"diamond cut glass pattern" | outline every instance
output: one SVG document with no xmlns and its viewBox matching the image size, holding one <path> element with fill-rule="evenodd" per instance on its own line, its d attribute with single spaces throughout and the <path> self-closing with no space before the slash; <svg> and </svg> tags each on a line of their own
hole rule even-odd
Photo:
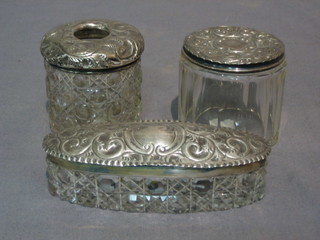
<svg viewBox="0 0 320 240">
<path fill-rule="evenodd" d="M 104 174 L 99 174 L 65 168 L 54 163 L 48 159 L 48 181 L 50 193 L 59 197 L 64 200 L 84 206 L 113 210 L 119 210 L 133 212 L 177 213 L 208 212 L 206 211 L 225 210 L 250 204 L 263 198 L 265 187 L 265 166 L 253 171 L 236 175 L 212 177 L 204 179 L 202 178 L 164 178 L 125 176 L 126 177 Z"/>
<path fill-rule="evenodd" d="M 47 72 L 47 85 L 48 107 L 50 127 L 52 131 L 60 131 L 66 128 L 101 122 L 118 122 L 135 121 L 140 120 L 141 102 L 141 87 L 142 77 L 140 61 L 116 71 L 89 73 L 67 71 L 54 67 L 47 63 L 45 65 Z"/>
</svg>

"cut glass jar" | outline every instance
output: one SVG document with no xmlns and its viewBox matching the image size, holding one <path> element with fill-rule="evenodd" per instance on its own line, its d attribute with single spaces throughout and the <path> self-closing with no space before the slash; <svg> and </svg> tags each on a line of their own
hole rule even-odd
<svg viewBox="0 0 320 240">
<path fill-rule="evenodd" d="M 46 81 L 47 89 L 49 121 L 51 130 L 56 131 L 75 126 L 101 122 L 120 122 L 140 120 L 141 102 L 141 86 L 142 76 L 140 62 L 140 58 L 144 48 L 144 40 L 139 30 L 129 24 L 108 20 L 96 19 L 98 20 L 87 20 L 74 22 L 62 25 L 46 33 L 41 43 L 41 52 L 44 58 L 47 75 Z"/>
<path fill-rule="evenodd" d="M 244 27 L 230 27 L 225 26 L 204 29 L 190 33 L 185 39 L 180 59 L 179 102 L 179 120 L 208 124 L 221 127 L 227 127 L 251 132 L 266 139 L 269 144 L 273 145 L 277 142 L 280 123 L 286 61 L 285 63 L 284 45 L 280 40 L 270 34 Z"/>
<path fill-rule="evenodd" d="M 51 133 L 45 137 L 43 147 L 47 154 L 49 190 L 51 194 L 69 202 L 85 206 L 114 210 L 138 212 L 176 213 L 185 213 L 221 210 L 244 206 L 250 204 L 263 198 L 265 191 L 265 168 L 266 158 L 271 150 L 263 138 L 236 130 L 227 128 L 219 128 L 207 125 L 166 121 L 144 121 L 138 122 L 111 124 L 94 124 L 66 130 L 59 133 Z"/>
</svg>

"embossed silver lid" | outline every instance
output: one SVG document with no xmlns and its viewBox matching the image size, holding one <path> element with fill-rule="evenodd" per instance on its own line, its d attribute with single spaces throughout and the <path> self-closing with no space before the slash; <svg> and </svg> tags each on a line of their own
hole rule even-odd
<svg viewBox="0 0 320 240">
<path fill-rule="evenodd" d="M 285 49 L 283 42 L 271 34 L 259 31 L 251 28 L 231 26 L 222 26 L 198 30 L 185 37 L 182 53 L 185 56 L 192 62 L 207 68 L 221 71 L 232 72 L 247 72 L 262 71 L 276 66 L 284 61 Z"/>
<path fill-rule="evenodd" d="M 218 128 L 213 126 L 191 123 L 184 123 L 172 121 L 144 121 L 140 122 L 111 124 L 103 124 L 93 125 L 69 129 L 59 133 L 51 133 L 45 137 L 43 144 L 44 150 L 51 156 L 70 162 L 91 165 L 122 167 L 145 166 L 191 168 L 208 168 L 235 167 L 263 161 L 270 152 L 270 148 L 262 138 L 248 133 L 226 128 Z"/>
<path fill-rule="evenodd" d="M 82 70 L 99 70 L 116 68 L 127 65 L 139 59 L 144 49 L 144 41 L 142 36 L 138 29 L 128 24 L 110 20 L 97 19 L 93 20 L 88 20 L 78 21 L 61 25 L 46 33 L 42 40 L 40 49 L 42 54 L 46 61 L 53 65 L 64 68 Z"/>
</svg>

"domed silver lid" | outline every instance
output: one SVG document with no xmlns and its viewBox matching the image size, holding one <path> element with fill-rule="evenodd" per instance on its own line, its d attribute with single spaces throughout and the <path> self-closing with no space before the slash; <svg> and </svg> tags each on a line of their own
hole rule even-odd
<svg viewBox="0 0 320 240">
<path fill-rule="evenodd" d="M 202 29 L 194 32 L 185 37 L 182 53 L 192 62 L 210 69 L 229 72 L 247 72 L 262 71 L 276 66 L 284 61 L 285 48 L 283 42 L 271 34 L 244 27 L 225 26 Z"/>
<path fill-rule="evenodd" d="M 248 133 L 226 128 L 219 128 L 207 125 L 169 121 L 143 121 L 141 122 L 111 124 L 103 124 L 93 125 L 69 129 L 59 133 L 51 133 L 45 137 L 43 144 L 43 148 L 49 155 L 66 161 L 90 165 L 94 165 L 120 167 L 134 166 L 196 168 L 215 168 L 240 166 L 263 161 L 270 152 L 270 148 L 262 138 Z"/>
<path fill-rule="evenodd" d="M 110 20 L 95 19 L 97 20 L 86 20 L 69 23 L 59 26 L 45 34 L 41 43 L 41 53 L 47 62 L 58 67 L 79 70 L 99 70 L 115 68 L 127 65 L 139 59 L 144 48 L 144 41 L 142 36 L 138 29 L 128 24 Z"/>
</svg>

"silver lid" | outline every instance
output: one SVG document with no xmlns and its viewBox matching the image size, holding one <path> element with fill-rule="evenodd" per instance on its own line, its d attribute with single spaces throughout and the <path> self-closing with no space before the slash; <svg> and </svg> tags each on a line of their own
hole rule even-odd
<svg viewBox="0 0 320 240">
<path fill-rule="evenodd" d="M 45 34 L 41 43 L 41 52 L 46 61 L 53 65 L 64 68 L 82 70 L 98 70 L 109 69 L 123 66 L 131 63 L 139 59 L 144 48 L 144 41 L 142 36 L 138 29 L 128 24 L 110 20 L 95 19 L 97 20 L 86 20 L 73 22 L 59 26 Z"/>
<path fill-rule="evenodd" d="M 204 67 L 216 70 L 231 72 L 245 72 L 260 71 L 268 69 L 278 65 L 283 62 L 285 49 L 283 42 L 271 34 L 244 27 L 225 26 L 202 29 L 194 32 L 187 36 L 184 41 L 183 54 L 190 60 L 195 63 Z"/>
<path fill-rule="evenodd" d="M 143 121 L 141 122 L 110 124 L 102 124 L 80 127 L 66 130 L 60 133 L 51 133 L 45 137 L 43 144 L 44 150 L 51 156 L 59 158 L 66 161 L 91 165 L 112 166 L 116 167 L 139 166 L 175 167 L 190 168 L 211 168 L 239 166 L 264 161 L 271 149 L 262 138 L 248 133 L 226 128 L 219 128 L 207 125 L 169 121 Z"/>
</svg>

